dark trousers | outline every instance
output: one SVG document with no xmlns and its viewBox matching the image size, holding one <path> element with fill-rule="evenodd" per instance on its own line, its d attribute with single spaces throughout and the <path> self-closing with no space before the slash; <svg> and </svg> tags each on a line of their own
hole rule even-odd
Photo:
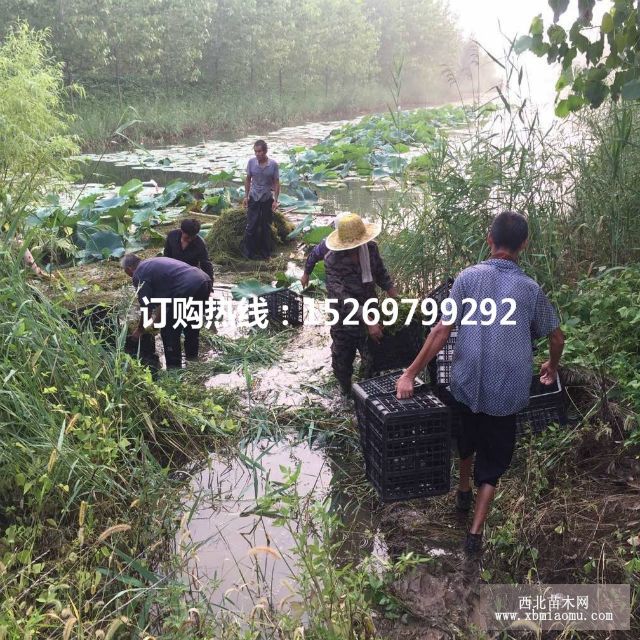
<svg viewBox="0 0 640 640">
<path fill-rule="evenodd" d="M 200 329 L 192 328 L 188 322 L 186 327 L 182 326 L 174 328 L 175 319 L 173 313 L 173 304 L 167 306 L 166 322 L 165 327 L 160 330 L 164 348 L 166 364 L 167 368 L 182 368 L 181 336 L 184 332 L 184 341 L 185 355 L 187 360 L 196 360 L 198 356 L 199 346 L 199 337 Z M 187 298 L 191 296 L 195 300 L 207 301 L 211 292 L 211 283 L 205 283 L 197 291 L 192 294 L 185 296 Z"/>
<path fill-rule="evenodd" d="M 256 201 L 249 197 L 247 213 L 247 222 L 243 242 L 243 252 L 245 256 L 251 259 L 265 259 L 270 257 L 272 249 L 271 234 L 271 225 L 273 221 L 273 213 L 272 209 L 273 201 L 273 197 L 265 201 Z"/>
<path fill-rule="evenodd" d="M 343 388 L 350 388 L 352 380 L 354 359 L 358 351 L 360 355 L 364 378 L 369 378 L 372 374 L 372 363 L 370 353 L 367 347 L 367 333 L 363 327 L 345 327 L 336 325 L 331 327 L 330 333 L 332 340 L 331 348 L 332 368 L 335 376 Z"/>
</svg>

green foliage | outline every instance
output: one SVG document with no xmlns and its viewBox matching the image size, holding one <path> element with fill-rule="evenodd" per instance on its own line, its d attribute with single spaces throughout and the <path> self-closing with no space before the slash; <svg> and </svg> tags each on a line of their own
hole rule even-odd
<svg viewBox="0 0 640 640">
<path fill-rule="evenodd" d="M 64 177 L 68 157 L 77 150 L 75 141 L 68 133 L 70 118 L 64 111 L 65 94 L 61 66 L 51 61 L 47 33 L 30 30 L 27 25 L 21 23 L 14 28 L 0 46 L 0 223 L 11 222 L 13 228 L 20 223 L 22 211 L 48 189 L 52 177 Z"/>
<path fill-rule="evenodd" d="M 4 439 L 0 451 L 0 491 L 3 525 L 0 540 L 0 628 L 7 637 L 19 637 L 30 631 L 34 637 L 61 636 L 69 609 L 77 619 L 74 633 L 92 635 L 118 623 L 141 634 L 150 622 L 150 603 L 159 603 L 162 618 L 179 615 L 177 592 L 183 594 L 178 580 L 171 579 L 172 568 L 159 576 L 151 566 L 163 555 L 158 540 L 175 532 L 172 515 L 178 504 L 171 494 L 166 469 L 189 462 L 194 454 L 205 455 L 212 436 L 223 440 L 230 428 L 217 418 L 222 411 L 205 396 L 199 402 L 178 387 L 153 382 L 149 371 L 122 353 L 123 334 L 115 335 L 113 345 L 87 329 L 74 329 L 73 315 L 53 303 L 25 281 L 22 268 L 5 253 L 0 256 L 0 339 L 3 345 L 0 366 L 3 387 L 0 402 L 0 429 Z"/>
<path fill-rule="evenodd" d="M 636 266 L 602 269 L 597 277 L 584 279 L 579 282 L 574 293 L 573 288 L 567 288 L 565 295 L 568 300 L 565 306 L 567 339 L 564 356 L 567 362 L 579 365 L 594 373 L 598 378 L 602 391 L 607 393 L 608 398 L 622 403 L 630 412 L 627 417 L 625 426 L 629 443 L 640 443 L 640 382 L 638 375 L 640 364 L 640 344 L 637 338 L 640 327 L 640 268 Z"/>
<path fill-rule="evenodd" d="M 311 637 L 326 640 L 373 638 L 376 632 L 371 611 L 377 606 L 388 618 L 397 618 L 405 612 L 403 606 L 390 592 L 391 584 L 412 568 L 430 561 L 411 553 L 402 554 L 392 561 L 380 561 L 371 556 L 362 562 L 343 555 L 341 535 L 343 526 L 338 513 L 332 512 L 330 501 L 310 501 L 298 493 L 297 484 L 302 468 L 289 469 L 281 465 L 280 469 L 284 476 L 282 482 L 268 482 L 264 495 L 256 499 L 256 507 L 244 513 L 253 513 L 274 519 L 275 524 L 286 529 L 294 542 L 293 553 L 295 564 L 295 575 L 304 612 L 308 618 L 305 625 Z M 298 620 L 283 618 L 280 625 L 298 625 Z"/>
<path fill-rule="evenodd" d="M 458 128 L 467 122 L 470 115 L 463 107 L 444 106 L 439 108 L 421 109 L 366 117 L 356 124 L 348 124 L 333 132 L 324 140 L 310 149 L 300 150 L 295 149 L 290 152 L 291 166 L 299 175 L 304 175 L 312 182 L 336 181 L 350 175 L 379 178 L 402 174 L 408 161 L 398 155 L 416 147 L 433 148 L 448 129 Z"/>
<path fill-rule="evenodd" d="M 588 104 L 593 108 L 600 106 L 608 96 L 616 102 L 621 97 L 625 100 L 636 100 L 640 98 L 640 79 L 637 61 L 639 52 L 640 27 L 637 3 L 632 0 L 614 0 L 612 8 L 604 14 L 599 28 L 592 26 L 592 12 L 597 0 L 581 0 L 578 4 L 578 15 L 568 33 L 556 23 L 561 15 L 567 10 L 569 2 L 565 0 L 548 0 L 554 11 L 554 23 L 548 27 L 545 39 L 544 24 L 540 15 L 533 19 L 528 36 L 521 37 L 515 44 L 516 53 L 529 50 L 539 57 L 546 56 L 549 64 L 560 62 L 563 68 L 556 84 L 558 95 L 556 114 L 562 118 Z M 586 65 L 574 66 L 574 60 L 581 54 L 586 57 Z M 559 95 L 566 87 L 570 87 L 571 93 L 560 100 Z"/>
<path fill-rule="evenodd" d="M 483 258 L 487 254 L 486 235 L 492 218 L 503 209 L 517 209 L 528 216 L 533 250 L 522 257 L 525 267 L 530 274 L 549 289 L 555 286 L 561 270 L 559 259 L 564 239 L 560 230 L 563 220 L 559 215 L 564 185 L 558 179 L 557 160 L 553 157 L 554 147 L 546 142 L 536 123 L 525 120 L 522 108 L 511 112 L 497 112 L 487 127 L 485 115 L 479 112 L 468 123 L 468 134 L 461 134 L 453 140 L 441 137 L 431 149 L 410 166 L 411 178 L 420 184 L 418 198 L 412 186 L 410 193 L 399 192 L 382 213 L 384 234 L 381 247 L 387 266 L 402 292 L 424 296 L 448 277 L 454 277 L 459 271 Z M 495 131 L 500 131 L 501 138 L 499 143 Z"/>
<path fill-rule="evenodd" d="M 101 195 L 96 193 L 80 198 L 69 208 L 61 206 L 58 196 L 50 195 L 46 206 L 39 207 L 28 216 L 25 222 L 30 238 L 48 239 L 38 257 L 53 261 L 62 261 L 73 256 L 82 262 L 122 257 L 126 249 L 138 249 L 154 237 L 149 233 L 154 225 L 165 223 L 174 217 L 177 213 L 163 211 L 170 206 L 187 205 L 195 201 L 190 191 L 195 187 L 183 181 L 176 180 L 168 184 L 162 193 L 147 197 L 141 196 L 142 183 L 138 180 L 132 180 L 120 188 L 119 195 Z M 68 238 L 68 243 L 62 244 L 55 239 Z"/>
<path fill-rule="evenodd" d="M 411 102 L 446 100 L 457 95 L 440 72 L 444 65 L 457 71 L 466 47 L 443 0 L 296 0 L 274 0 L 268 4 L 241 0 L 132 0 L 126 4 L 116 0 L 60 2 L 5 0 L 0 7 L 0 34 L 18 18 L 37 28 L 50 28 L 54 55 L 62 62 L 66 85 L 78 80 L 88 87 L 93 109 L 100 110 L 102 100 L 110 103 L 104 117 L 131 104 L 134 93 L 155 99 L 165 106 L 165 94 L 179 88 L 182 101 L 190 101 L 194 88 L 217 102 L 210 114 L 227 122 L 237 115 L 239 103 L 254 104 L 253 123 L 270 124 L 265 118 L 286 118 L 302 101 L 310 107 L 319 100 L 325 101 L 325 114 L 349 102 L 352 108 L 369 104 L 367 87 L 375 86 L 370 95 L 383 107 L 386 100 L 380 97 L 401 60 L 405 66 L 400 99 Z M 185 123 L 185 128 L 208 123 L 205 117 Z M 264 24 L 269 24 L 269 46 L 265 46 Z M 100 127 L 108 136 L 114 127 Z M 72 98 L 72 107 L 85 110 Z M 278 101 L 278 109 L 269 109 L 269 104 Z M 246 55 L 260 48 L 260 56 Z"/>
<path fill-rule="evenodd" d="M 585 113 L 582 119 L 586 135 L 583 141 L 576 143 L 571 154 L 575 184 L 575 206 L 572 216 L 575 220 L 574 225 L 573 260 L 581 264 L 584 271 L 593 266 L 613 266 L 640 261 L 640 230 L 638 226 L 638 204 L 640 200 L 640 105 L 627 103 L 620 105 L 611 105 L 592 114 Z"/>
</svg>

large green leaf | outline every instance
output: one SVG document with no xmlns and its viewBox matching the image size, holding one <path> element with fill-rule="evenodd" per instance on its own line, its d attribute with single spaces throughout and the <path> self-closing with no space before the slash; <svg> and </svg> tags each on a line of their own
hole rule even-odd
<svg viewBox="0 0 640 640">
<path fill-rule="evenodd" d="M 263 284 L 255 279 L 250 279 L 238 282 L 235 287 L 231 290 L 232 296 L 234 300 L 240 300 L 244 298 L 250 298 L 254 296 L 260 297 L 259 296 L 279 290 L 279 289 L 272 286 Z"/>
<path fill-rule="evenodd" d="M 316 245 L 324 239 L 331 233 L 335 230 L 332 226 L 320 226 L 318 227 L 314 227 L 301 238 L 303 242 L 308 245 Z"/>
<path fill-rule="evenodd" d="M 106 230 L 90 228 L 80 234 L 79 239 L 84 244 L 84 248 L 78 252 L 77 257 L 84 261 L 95 259 L 99 260 L 111 258 L 118 258 L 124 255 L 125 250 L 122 238 L 120 235 L 110 230 Z"/>
<path fill-rule="evenodd" d="M 625 83 L 622 87 L 621 94 L 623 99 L 628 100 L 635 100 L 640 99 L 640 79 L 636 79 Z"/>
<path fill-rule="evenodd" d="M 138 179 L 131 179 L 120 188 L 119 192 L 119 196 L 134 199 L 137 194 L 143 189 L 143 183 Z"/>
<path fill-rule="evenodd" d="M 166 207 L 178 202 L 183 198 L 189 194 L 191 184 L 180 180 L 175 180 L 168 184 L 160 195 L 156 197 L 156 207 L 161 208 Z"/>
<path fill-rule="evenodd" d="M 287 239 L 294 239 L 300 235 L 305 229 L 310 227 L 313 219 L 313 214 L 308 214 L 295 228 L 292 232 L 288 234 Z"/>
</svg>

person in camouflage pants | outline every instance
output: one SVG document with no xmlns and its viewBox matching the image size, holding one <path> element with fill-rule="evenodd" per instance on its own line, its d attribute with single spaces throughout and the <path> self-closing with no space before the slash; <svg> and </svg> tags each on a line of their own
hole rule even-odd
<svg viewBox="0 0 640 640">
<path fill-rule="evenodd" d="M 353 213 L 340 218 L 337 230 L 327 237 L 326 246 L 329 251 L 324 256 L 329 304 L 337 313 L 337 320 L 332 326 L 330 332 L 332 340 L 332 368 L 343 393 L 350 394 L 355 355 L 359 350 L 365 376 L 371 376 L 371 361 L 366 347 L 368 337 L 377 342 L 382 339 L 382 328 L 380 324 L 368 326 L 363 322 L 362 309 L 367 300 L 377 298 L 375 285 L 386 291 L 389 296 L 396 297 L 397 293 L 393 283 L 384 265 L 377 246 L 373 239 L 381 231 L 377 225 L 364 223 L 360 217 Z M 358 301 L 358 309 L 353 313 L 353 303 L 346 301 L 349 297 Z M 356 325 L 345 325 L 344 321 L 349 315 Z"/>
</svg>

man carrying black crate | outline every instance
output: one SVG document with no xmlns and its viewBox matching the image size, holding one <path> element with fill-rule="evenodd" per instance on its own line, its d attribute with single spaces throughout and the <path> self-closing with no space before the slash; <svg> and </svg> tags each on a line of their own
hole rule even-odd
<svg viewBox="0 0 640 640">
<path fill-rule="evenodd" d="M 379 324 L 365 325 L 363 321 L 363 307 L 368 300 L 376 298 L 376 284 L 391 297 L 398 296 L 395 287 L 382 261 L 377 245 L 373 240 L 380 232 L 379 225 L 364 222 L 357 214 L 348 214 L 340 217 L 337 223 L 337 229 L 326 238 L 326 246 L 329 251 L 324 257 L 328 300 L 336 300 L 336 306 L 333 310 L 337 315 L 330 329 L 332 340 L 331 352 L 333 372 L 339 383 L 343 394 L 349 395 L 351 391 L 353 363 L 358 350 L 367 375 L 368 352 L 366 348 L 367 334 L 378 343 L 382 338 L 382 328 Z M 357 306 L 347 300 L 352 299 L 357 302 Z"/>
<path fill-rule="evenodd" d="M 543 384 L 554 384 L 565 340 L 555 311 L 539 285 L 525 274 L 517 264 L 518 256 L 527 244 L 528 226 L 525 216 L 507 210 L 495 217 L 487 238 L 492 253 L 489 259 L 462 271 L 455 280 L 450 294 L 456 309 L 449 314 L 443 313 L 442 319 L 430 333 L 420 353 L 397 382 L 397 395 L 400 399 L 412 396 L 415 378 L 443 347 L 453 329 L 459 329 L 453 355 L 450 390 L 461 411 L 461 424 L 458 436 L 458 447 L 460 458 L 460 480 L 456 498 L 456 508 L 462 512 L 470 509 L 473 496 L 470 482 L 472 465 L 477 493 L 473 520 L 465 542 L 465 550 L 469 553 L 479 553 L 482 547 L 482 531 L 499 479 L 510 466 L 515 444 L 516 413 L 528 405 L 533 361 L 532 340 L 547 336 L 549 340 L 549 359 L 541 366 L 540 379 Z"/>
</svg>

